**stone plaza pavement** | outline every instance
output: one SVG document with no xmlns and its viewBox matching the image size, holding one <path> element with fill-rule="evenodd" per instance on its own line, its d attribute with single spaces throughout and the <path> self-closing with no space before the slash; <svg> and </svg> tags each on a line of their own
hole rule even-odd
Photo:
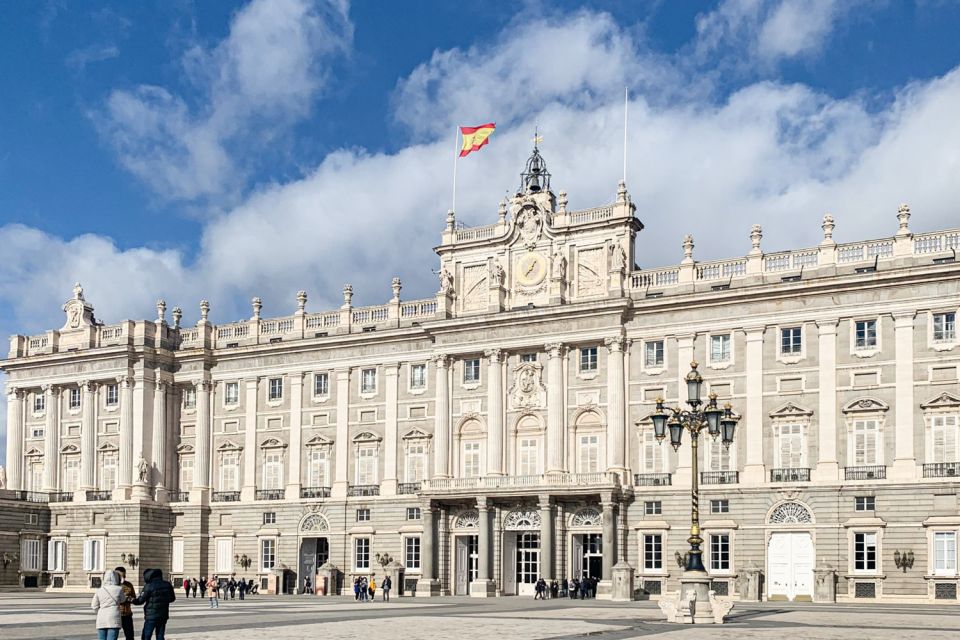
<svg viewBox="0 0 960 640">
<path fill-rule="evenodd" d="M 255 596 L 245 601 L 225 601 L 213 612 L 202 599 L 177 600 L 167 634 L 168 640 L 266 637 L 272 640 L 324 639 L 365 640 L 384 637 L 393 640 L 435 640 L 456 638 L 625 640 L 633 638 L 661 638 L 670 640 L 762 638 L 819 639 L 868 639 L 957 638 L 960 633 L 960 607 L 947 605 L 909 605 L 887 604 L 827 605 L 776 603 L 738 605 L 726 626 L 683 627 L 662 622 L 655 602 L 620 604 L 598 601 L 535 601 L 530 598 L 505 598 L 486 600 L 450 597 L 430 600 L 407 598 L 364 604 L 345 598 Z M 3 640 L 92 638 L 96 636 L 88 595 L 0 593 L 0 636 Z M 138 610 L 134 618 L 138 636 L 142 621 Z"/>
</svg>

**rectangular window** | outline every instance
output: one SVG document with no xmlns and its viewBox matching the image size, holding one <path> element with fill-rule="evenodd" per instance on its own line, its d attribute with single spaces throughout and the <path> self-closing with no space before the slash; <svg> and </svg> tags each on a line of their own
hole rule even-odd
<svg viewBox="0 0 960 640">
<path fill-rule="evenodd" d="M 356 485 L 373 485 L 377 484 L 377 449 L 373 446 L 364 446 L 357 449 L 356 470 Z"/>
<path fill-rule="evenodd" d="M 538 360 L 538 353 L 526 353 L 521 355 L 521 363 L 536 363 Z"/>
<path fill-rule="evenodd" d="M 35 439 L 43 438 L 46 430 L 42 427 L 33 427 L 31 430 L 31 437 Z"/>
<path fill-rule="evenodd" d="M 276 524 L 276 512 L 263 512 L 263 524 L 265 525 Z"/>
<path fill-rule="evenodd" d="M 464 383 L 480 383 L 480 359 L 469 359 L 464 361 Z"/>
<path fill-rule="evenodd" d="M 99 539 L 85 539 L 83 549 L 83 571 L 103 571 L 103 540 Z"/>
<path fill-rule="evenodd" d="M 184 390 L 183 397 L 183 404 L 185 408 L 191 409 L 196 407 L 197 396 L 196 393 L 196 388 L 192 387 L 189 387 Z"/>
<path fill-rule="evenodd" d="M 644 504 L 644 511 L 645 515 L 658 515 L 662 514 L 662 501 L 646 501 Z"/>
<path fill-rule="evenodd" d="M 480 462 L 480 442 L 477 441 L 473 442 L 464 442 L 462 456 L 462 477 L 478 477 L 481 475 Z"/>
<path fill-rule="evenodd" d="M 426 445 L 422 444 L 410 444 L 407 449 L 405 470 L 406 478 L 406 482 L 419 482 L 426 478 L 426 465 L 427 461 L 426 452 Z"/>
<path fill-rule="evenodd" d="M 710 569 L 714 571 L 730 571 L 730 538 L 729 534 L 715 534 L 710 536 Z"/>
<path fill-rule="evenodd" d="M 228 382 L 225 384 L 224 397 L 224 401 L 227 406 L 235 406 L 239 404 L 239 382 Z"/>
<path fill-rule="evenodd" d="M 107 406 L 116 406 L 119 401 L 119 392 L 118 385 L 114 384 L 106 386 L 105 398 L 105 402 Z"/>
<path fill-rule="evenodd" d="M 664 366 L 664 343 L 661 339 L 657 341 L 648 341 L 644 343 L 644 368 L 658 368 Z"/>
<path fill-rule="evenodd" d="M 598 351 L 597 347 L 587 347 L 579 349 L 580 355 L 579 370 L 582 372 L 595 372 L 598 368 Z"/>
<path fill-rule="evenodd" d="M 328 453 L 327 449 L 314 447 L 310 451 L 308 455 L 308 486 L 313 487 L 324 487 L 329 486 L 329 466 Z"/>
<path fill-rule="evenodd" d="M 854 547 L 854 570 L 860 572 L 872 572 L 877 570 L 877 534 L 874 532 L 859 532 L 855 534 Z"/>
<path fill-rule="evenodd" d="M 579 439 L 579 473 L 592 473 L 600 471 L 600 439 L 599 435 L 582 435 Z"/>
<path fill-rule="evenodd" d="M 956 316 L 955 312 L 949 312 L 947 313 L 939 313 L 933 315 L 933 338 L 934 342 L 954 342 L 956 339 Z"/>
<path fill-rule="evenodd" d="M 934 573 L 937 575 L 945 575 L 954 576 L 957 572 L 957 533 L 952 531 L 950 532 L 934 532 Z"/>
<path fill-rule="evenodd" d="M 656 439 L 653 428 L 642 430 L 641 435 L 642 473 L 660 473 L 663 468 L 663 446 Z"/>
<path fill-rule="evenodd" d="M 411 520 L 416 521 L 421 520 L 421 507 L 406 507 L 406 520 Z"/>
<path fill-rule="evenodd" d="M 34 413 L 44 413 L 46 405 L 45 402 L 46 399 L 44 394 L 40 393 L 34 395 L 33 410 Z"/>
<path fill-rule="evenodd" d="M 644 570 L 660 570 L 663 568 L 662 555 L 662 534 L 646 534 L 643 536 L 644 544 Z"/>
<path fill-rule="evenodd" d="M 190 456 L 181 456 L 180 461 L 180 491 L 190 491 L 193 487 L 194 458 L 191 454 Z"/>
<path fill-rule="evenodd" d="M 237 491 L 239 482 L 239 454 L 235 452 L 226 452 L 222 454 L 220 473 L 220 491 Z"/>
<path fill-rule="evenodd" d="M 420 537 L 408 537 L 404 539 L 404 563 L 407 570 L 419 570 L 421 566 L 420 563 Z"/>
<path fill-rule="evenodd" d="M 410 389 L 420 390 L 425 389 L 427 385 L 427 364 L 413 364 L 410 368 Z"/>
<path fill-rule="evenodd" d="M 271 571 L 276 565 L 276 540 L 271 538 L 261 540 L 261 571 Z"/>
<path fill-rule="evenodd" d="M 365 570 L 370 568 L 370 539 L 365 537 L 363 538 L 356 538 L 354 547 L 355 567 L 356 570 Z"/>
<path fill-rule="evenodd" d="M 870 466 L 879 464 L 878 459 L 878 440 L 879 432 L 878 425 L 876 420 L 855 420 L 853 433 L 854 441 L 854 466 Z"/>
<path fill-rule="evenodd" d="M 233 538 L 216 538 L 216 560 L 215 564 L 217 572 L 229 574 L 232 570 L 233 566 Z"/>
<path fill-rule="evenodd" d="M 174 538 L 172 541 L 172 548 L 171 569 L 173 573 L 182 573 L 184 570 L 184 538 Z"/>
<path fill-rule="evenodd" d="M 356 511 L 356 522 L 369 522 L 371 518 L 370 509 L 368 508 L 357 508 Z"/>
<path fill-rule="evenodd" d="M 262 487 L 265 490 L 278 490 L 283 488 L 283 469 L 282 454 L 278 452 L 269 452 L 264 455 Z"/>
<path fill-rule="evenodd" d="M 377 372 L 375 368 L 370 368 L 361 370 L 361 393 L 375 393 L 377 388 Z"/>
<path fill-rule="evenodd" d="M 40 539 L 23 539 L 21 545 L 21 566 L 24 571 L 39 571 L 41 568 L 41 545 Z"/>
<path fill-rule="evenodd" d="M 856 349 L 871 349 L 877 346 L 877 320 L 862 320 L 855 322 L 855 343 Z"/>
<path fill-rule="evenodd" d="M 855 496 L 855 510 L 859 512 L 874 511 L 875 509 L 875 497 L 871 496 Z"/>
<path fill-rule="evenodd" d="M 711 513 L 716 514 L 722 514 L 729 513 L 729 499 L 719 499 L 715 500 L 710 500 L 710 509 Z"/>
<path fill-rule="evenodd" d="M 81 408 L 81 392 L 79 388 L 71 388 L 69 391 L 69 409 L 77 409 Z"/>
<path fill-rule="evenodd" d="M 47 569 L 52 572 L 62 572 L 66 570 L 65 556 L 66 554 L 66 540 L 50 540 L 48 544 Z"/>
<path fill-rule="evenodd" d="M 719 442 L 708 438 L 703 440 L 707 444 L 709 451 L 709 471 L 724 471 L 731 470 L 731 452 L 730 448 L 724 446 Z"/>
<path fill-rule="evenodd" d="M 781 328 L 781 355 L 800 355 L 802 348 L 802 332 L 801 327 Z"/>
<path fill-rule="evenodd" d="M 722 363 L 729 362 L 732 356 L 731 349 L 731 334 L 711 335 L 710 346 L 710 361 L 713 363 Z"/>
<path fill-rule="evenodd" d="M 80 460 L 78 455 L 64 456 L 61 484 L 61 490 L 65 492 L 73 492 L 79 487 Z"/>
<path fill-rule="evenodd" d="M 325 397 L 329 395 L 329 377 L 328 373 L 314 373 L 314 396 L 319 397 Z"/>
<path fill-rule="evenodd" d="M 796 424 L 791 425 L 785 424 L 779 426 L 778 435 L 778 449 L 779 457 L 778 466 L 781 468 L 787 468 L 794 469 L 803 467 L 803 432 L 802 425 Z"/>
<path fill-rule="evenodd" d="M 537 439 L 524 438 L 519 441 L 519 452 L 517 469 L 518 475 L 537 475 L 539 472 L 539 458 L 538 443 Z"/>
<path fill-rule="evenodd" d="M 960 452 L 958 452 L 958 415 L 936 415 L 931 417 L 931 430 L 932 458 L 931 463 L 950 463 L 960 461 Z"/>
<path fill-rule="evenodd" d="M 269 380 L 268 393 L 268 400 L 273 401 L 278 401 L 283 399 L 283 378 L 272 378 Z"/>
</svg>

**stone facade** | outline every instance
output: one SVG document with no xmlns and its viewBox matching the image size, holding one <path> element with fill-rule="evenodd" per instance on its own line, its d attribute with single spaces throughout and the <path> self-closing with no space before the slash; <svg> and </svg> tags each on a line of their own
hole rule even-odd
<svg viewBox="0 0 960 640">
<path fill-rule="evenodd" d="M 529 592 L 536 577 L 597 576 L 601 597 L 650 596 L 676 590 L 689 529 L 691 466 L 689 441 L 675 450 L 654 440 L 649 416 L 660 396 L 672 406 L 686 401 L 685 375 L 696 358 L 710 391 L 742 416 L 730 450 L 707 438 L 702 444 L 700 505 L 706 562 L 716 594 L 754 599 L 956 599 L 960 404 L 956 316 L 960 302 L 960 268 L 954 260 L 960 231 L 913 234 L 904 204 L 894 238 L 846 244 L 833 242 L 834 219 L 826 215 L 819 247 L 766 254 L 756 225 L 747 257 L 699 263 L 688 235 L 680 265 L 647 271 L 632 264 L 640 222 L 623 183 L 612 206 L 568 212 L 564 192 L 554 196 L 538 153 L 516 196 L 501 204 L 494 225 L 462 229 L 451 211 L 438 248 L 440 290 L 432 300 L 402 301 L 399 278 L 386 305 L 354 308 L 349 284 L 339 310 L 309 314 L 304 291 L 292 316 L 264 319 L 255 297 L 249 321 L 214 326 L 205 301 L 196 327 L 181 326 L 182 312 L 158 301 L 156 320 L 101 324 L 79 286 L 64 307 L 65 326 L 38 336 L 13 336 L 3 369 L 8 375 L 7 489 L 0 493 L 0 540 L 4 561 L 0 585 L 87 590 L 104 566 L 160 567 L 174 576 L 231 575 L 259 579 L 267 590 L 301 590 L 306 579 L 325 592 L 348 590 L 355 575 L 395 575 L 395 593 L 498 595 Z"/>
</svg>

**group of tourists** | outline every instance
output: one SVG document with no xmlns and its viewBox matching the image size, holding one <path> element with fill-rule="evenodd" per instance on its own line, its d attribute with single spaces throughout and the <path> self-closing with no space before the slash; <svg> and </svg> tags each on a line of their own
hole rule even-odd
<svg viewBox="0 0 960 640">
<path fill-rule="evenodd" d="M 226 600 L 239 598 L 244 601 L 246 594 L 257 594 L 258 586 L 253 579 L 236 579 L 232 577 L 228 579 L 212 576 L 208 579 L 202 575 L 199 579 L 184 577 L 181 584 L 185 598 L 195 597 L 205 598 L 209 599 L 209 608 L 218 608 L 220 599 Z"/>
<path fill-rule="evenodd" d="M 584 575 L 582 579 L 574 577 L 569 580 L 565 578 L 561 581 L 553 580 L 549 583 L 541 576 L 535 584 L 535 592 L 534 599 L 544 600 L 548 597 L 553 598 L 564 597 L 585 599 L 589 597 L 596 598 L 598 578 Z"/>
<path fill-rule="evenodd" d="M 138 596 L 133 586 L 126 578 L 125 568 L 119 567 L 103 573 L 101 585 L 95 592 L 90 606 L 96 613 L 96 626 L 99 640 L 118 640 L 121 629 L 125 640 L 134 640 L 133 607 L 143 605 L 144 621 L 141 640 L 164 640 L 166 624 L 169 618 L 169 605 L 176 600 L 175 592 L 170 582 L 164 580 L 160 569 L 147 569 L 144 573 L 144 586 Z"/>
<path fill-rule="evenodd" d="M 369 602 L 375 600 L 376 591 L 378 587 L 376 581 L 375 575 L 371 575 L 369 580 L 364 576 L 355 577 L 353 587 L 355 596 L 355 600 L 360 601 Z M 389 595 L 392 588 L 392 581 L 390 576 L 385 576 L 380 585 L 383 601 L 389 601 Z"/>
</svg>

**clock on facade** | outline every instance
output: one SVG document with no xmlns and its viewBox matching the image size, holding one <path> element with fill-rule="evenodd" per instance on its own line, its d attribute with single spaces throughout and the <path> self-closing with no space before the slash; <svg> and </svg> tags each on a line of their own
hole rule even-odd
<svg viewBox="0 0 960 640">
<path fill-rule="evenodd" d="M 516 279 L 518 283 L 524 286 L 535 286 L 542 282 L 546 275 L 547 271 L 546 260 L 541 254 L 533 252 L 528 252 L 521 256 L 517 261 L 516 266 L 517 270 Z"/>
</svg>

